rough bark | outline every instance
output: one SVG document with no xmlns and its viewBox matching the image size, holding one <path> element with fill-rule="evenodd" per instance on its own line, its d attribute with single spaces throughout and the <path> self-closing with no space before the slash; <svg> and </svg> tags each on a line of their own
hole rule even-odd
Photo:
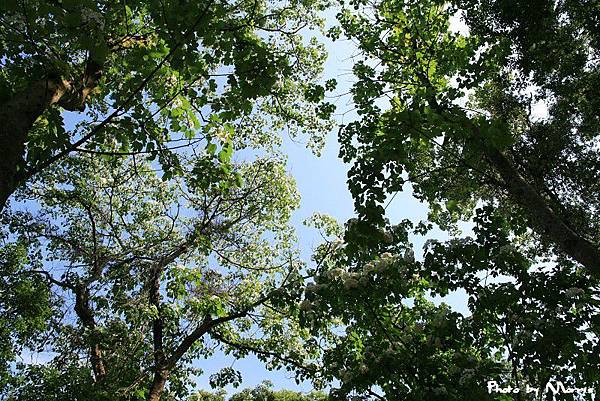
<svg viewBox="0 0 600 401">
<path fill-rule="evenodd" d="M 153 321 L 152 327 L 153 341 L 154 365 L 154 375 L 148 398 L 149 401 L 156 401 L 160 400 L 165 385 L 169 375 L 169 371 L 165 365 L 165 354 L 163 340 L 164 322 L 160 307 L 160 279 L 166 262 L 160 261 L 152 270 L 149 286 L 149 303 L 155 307 L 157 311 L 157 316 Z"/>
<path fill-rule="evenodd" d="M 36 119 L 51 105 L 57 102 L 63 95 L 67 89 L 53 80 L 49 79 L 35 82 L 25 91 L 17 94 L 0 106 L 0 148 L 3 152 L 3 157 L 0 158 L 0 210 L 3 209 L 9 197 L 18 186 L 19 174 L 23 168 L 23 157 L 28 133 Z"/>
<path fill-rule="evenodd" d="M 514 202 L 521 207 L 530 220 L 533 230 L 551 241 L 566 254 L 584 266 L 590 274 L 600 278 L 600 247 L 587 239 L 570 226 L 552 207 L 546 198 L 539 193 L 500 150 L 486 141 L 481 134 L 479 127 L 469 121 L 465 124 L 481 148 L 485 157 L 491 165 L 502 178 Z M 443 109 L 432 94 L 428 99 L 432 108 L 449 122 L 455 122 L 452 118 L 448 119 L 446 113 L 451 110 Z M 427 87 L 434 93 L 432 85 L 424 74 L 418 74 Z"/>
<path fill-rule="evenodd" d="M 149 392 L 148 401 L 159 401 L 161 397 L 168 378 L 172 370 L 183 356 L 193 345 L 198 340 L 212 329 L 221 324 L 247 315 L 248 310 L 246 310 L 216 319 L 207 318 L 194 330 L 184 338 L 169 358 L 166 358 L 162 346 L 162 329 L 161 332 L 161 352 L 157 354 L 155 349 L 155 364 L 160 363 L 160 365 L 155 365 L 155 371 Z M 161 356 L 158 363 L 157 359 L 157 355 Z M 156 346 L 156 334 L 154 338 Z"/>
<path fill-rule="evenodd" d="M 155 372 L 154 376 L 149 395 L 148 396 L 148 401 L 159 401 L 161 397 L 169 375 L 170 371 L 166 369 L 162 369 Z"/>
<path fill-rule="evenodd" d="M 28 134 L 36 120 L 50 107 L 57 105 L 71 111 L 83 111 L 87 100 L 90 94 L 98 84 L 101 74 L 101 67 L 93 62 L 89 62 L 82 78 L 78 82 L 70 81 L 54 76 L 35 81 L 23 91 L 17 93 L 0 105 L 0 148 L 3 154 L 0 160 L 0 211 L 4 208 L 9 197 L 17 188 L 24 173 L 24 166 L 23 159 L 28 138 Z"/>
<path fill-rule="evenodd" d="M 75 308 L 76 313 L 82 323 L 82 325 L 90 330 L 95 330 L 96 325 L 89 302 L 89 290 L 87 287 L 77 286 L 75 293 L 76 297 Z M 106 375 L 106 369 L 103 360 L 101 346 L 96 342 L 90 346 L 90 358 L 95 379 L 98 382 L 102 381 Z"/>
<path fill-rule="evenodd" d="M 573 259 L 580 263 L 593 275 L 600 276 L 600 250 L 598 246 L 587 239 L 567 224 L 553 209 L 545 198 L 523 177 L 506 156 L 495 147 L 483 144 L 484 153 L 486 157 L 503 179 L 514 201 L 526 212 L 534 226 L 534 230 L 552 241 L 559 248 Z M 477 129 L 475 134 L 479 135 Z"/>
</svg>

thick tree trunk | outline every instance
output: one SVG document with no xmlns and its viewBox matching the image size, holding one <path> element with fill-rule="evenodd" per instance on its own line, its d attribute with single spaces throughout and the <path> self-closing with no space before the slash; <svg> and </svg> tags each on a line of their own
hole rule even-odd
<svg viewBox="0 0 600 401">
<path fill-rule="evenodd" d="M 169 261 L 161 260 L 152 270 L 150 281 L 149 296 L 149 302 L 156 308 L 158 316 L 154 319 L 152 326 L 154 361 L 154 369 L 155 371 L 148 398 L 149 401 L 159 401 L 169 375 L 169 371 L 165 365 L 165 353 L 163 341 L 164 332 L 164 322 L 161 309 L 160 279 L 164 268 Z"/>
<path fill-rule="evenodd" d="M 514 201 L 525 210 L 533 224 L 535 231 L 554 242 L 558 248 L 585 267 L 593 275 L 600 276 L 600 248 L 577 232 L 564 221 L 552 208 L 544 197 L 523 177 L 502 152 L 492 146 L 483 145 L 485 155 L 503 179 Z"/>
<path fill-rule="evenodd" d="M 161 397 L 166 383 L 169 375 L 169 371 L 165 369 L 158 370 L 160 371 L 155 372 L 153 380 L 148 397 L 148 401 L 159 401 Z"/>
<path fill-rule="evenodd" d="M 16 190 L 24 176 L 24 157 L 28 134 L 34 123 L 48 108 L 56 104 L 67 110 L 76 111 L 83 111 L 89 95 L 98 84 L 101 76 L 101 66 L 89 60 L 86 66 L 85 72 L 81 80 L 76 83 L 68 81 L 59 77 L 49 77 L 34 82 L 25 90 L 16 94 L 11 98 L 0 105 L 0 149 L 2 153 L 0 159 L 0 211 L 4 208 L 9 197 Z"/>
<path fill-rule="evenodd" d="M 586 238 L 566 223 L 560 215 L 556 213 L 547 200 L 527 180 L 515 167 L 509 159 L 498 149 L 494 145 L 488 144 L 482 135 L 478 127 L 469 120 L 464 127 L 470 130 L 474 138 L 482 148 L 485 157 L 491 165 L 502 178 L 514 202 L 522 208 L 532 224 L 532 229 L 552 242 L 566 254 L 584 266 L 590 274 L 600 278 L 600 247 Z M 438 103 L 434 96 L 429 98 L 431 106 L 443 117 L 448 110 L 443 109 Z M 433 87 L 425 76 L 421 75 L 420 77 L 429 89 Z"/>
<path fill-rule="evenodd" d="M 84 326 L 90 330 L 94 330 L 96 328 L 96 324 L 93 315 L 89 302 L 89 289 L 82 287 L 77 287 L 75 293 L 76 297 L 75 308 L 75 312 Z M 97 382 L 102 381 L 106 375 L 106 369 L 103 360 L 101 346 L 97 343 L 95 343 L 90 346 L 90 359 L 94 376 Z"/>
<path fill-rule="evenodd" d="M 40 115 L 50 106 L 58 102 L 68 89 L 63 84 L 57 84 L 54 80 L 49 79 L 36 82 L 25 91 L 18 93 L 6 102 L 0 105 L 0 148 L 2 152 L 0 159 L 0 211 L 4 208 L 8 199 L 18 186 L 19 182 L 19 177 L 23 172 L 23 158 L 29 130 Z"/>
</svg>

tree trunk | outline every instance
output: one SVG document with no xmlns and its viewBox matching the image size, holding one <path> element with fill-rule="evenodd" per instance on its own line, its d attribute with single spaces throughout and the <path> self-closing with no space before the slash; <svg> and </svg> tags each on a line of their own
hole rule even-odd
<svg viewBox="0 0 600 401">
<path fill-rule="evenodd" d="M 23 92 L 15 94 L 12 98 L 0 105 L 0 148 L 3 154 L 0 158 L 0 211 L 4 208 L 9 197 L 16 189 L 19 184 L 19 177 L 23 172 L 24 165 L 23 160 L 28 133 L 39 116 L 51 105 L 57 103 L 68 89 L 62 84 L 57 84 L 54 80 L 48 79 L 36 82 Z"/>
<path fill-rule="evenodd" d="M 546 200 L 527 182 L 501 153 L 488 150 L 486 153 L 506 183 L 515 201 L 526 210 L 538 232 L 550 239 L 563 251 L 575 260 L 585 266 L 590 273 L 596 276 L 600 276 L 600 249 L 594 244 L 583 237 L 562 220 L 548 204 Z"/>
<path fill-rule="evenodd" d="M 581 264 L 594 276 L 600 276 L 600 248 L 577 232 L 558 215 L 548 202 L 519 172 L 502 152 L 492 145 L 488 145 L 482 138 L 478 128 L 472 125 L 475 136 L 482 145 L 485 156 L 500 175 L 507 187 L 510 194 L 515 202 L 522 207 L 529 218 L 535 231 L 550 240 L 560 249 L 572 258 Z"/>
<path fill-rule="evenodd" d="M 84 287 L 78 286 L 75 292 L 76 297 L 75 308 L 76 313 L 82 323 L 82 325 L 90 330 L 94 330 L 97 327 L 89 303 L 89 289 Z M 106 370 L 103 359 L 100 345 L 96 342 L 90 346 L 90 359 L 95 380 L 98 382 L 102 381 L 106 375 Z"/>
<path fill-rule="evenodd" d="M 51 106 L 58 105 L 67 110 L 76 111 L 83 111 L 89 95 L 98 85 L 101 75 L 101 66 L 90 60 L 86 66 L 85 72 L 81 80 L 77 83 L 65 80 L 57 76 L 47 78 L 34 82 L 24 91 L 14 94 L 11 98 L 0 105 L 0 150 L 2 154 L 0 158 L 0 212 L 5 207 L 9 198 L 21 183 L 21 179 L 25 176 L 24 154 L 29 132 L 36 120 Z"/>
<path fill-rule="evenodd" d="M 154 367 L 155 371 L 148 398 L 149 401 L 159 401 L 169 375 L 169 371 L 165 366 L 165 354 L 163 341 L 164 329 L 164 323 L 162 315 L 160 300 L 161 296 L 160 291 L 160 281 L 163 270 L 168 261 L 162 260 L 152 269 L 150 280 L 149 297 L 149 302 L 156 308 L 157 316 L 153 321 L 152 327 L 154 360 Z"/>
<path fill-rule="evenodd" d="M 148 401 L 159 401 L 160 399 L 166 383 L 170 372 L 165 369 L 161 369 L 155 372 L 153 381 L 150 390 L 148 397 Z"/>
<path fill-rule="evenodd" d="M 532 229 L 539 234 L 547 238 L 566 254 L 584 266 L 590 274 L 596 277 L 600 277 L 600 246 L 587 239 L 564 221 L 560 215 L 555 212 L 549 203 L 527 180 L 515 167 L 502 151 L 487 143 L 480 130 L 471 120 L 467 119 L 464 126 L 472 132 L 474 138 L 482 148 L 484 155 L 494 169 L 499 173 L 507 187 L 513 201 L 523 209 L 532 224 Z M 426 75 L 417 73 L 418 76 L 432 94 L 427 97 L 432 108 L 447 120 L 446 112 L 451 111 L 440 106 L 433 94 L 435 90 Z M 458 116 L 460 120 L 465 117 L 462 112 Z"/>
</svg>

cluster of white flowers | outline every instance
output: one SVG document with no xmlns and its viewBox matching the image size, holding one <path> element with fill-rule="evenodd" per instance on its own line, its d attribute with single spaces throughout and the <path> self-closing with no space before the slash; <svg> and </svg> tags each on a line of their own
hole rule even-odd
<svg viewBox="0 0 600 401">
<path fill-rule="evenodd" d="M 362 271 L 365 274 L 383 272 L 393 265 L 395 257 L 388 252 L 381 254 L 379 259 L 369 262 L 364 266 Z"/>
<path fill-rule="evenodd" d="M 182 98 L 178 97 L 171 102 L 171 106 L 174 108 L 178 108 L 182 106 L 183 104 Z"/>
<path fill-rule="evenodd" d="M 303 311 L 308 311 L 312 310 L 313 306 L 311 302 L 307 299 L 306 299 L 302 301 L 300 305 L 300 309 Z"/>
<path fill-rule="evenodd" d="M 221 127 L 218 127 L 215 132 L 215 135 L 220 141 L 224 143 L 229 141 L 230 137 L 230 132 L 225 129 Z"/>
<path fill-rule="evenodd" d="M 181 264 L 177 264 L 174 266 L 174 270 L 179 271 L 183 271 L 187 270 L 187 267 L 185 265 Z"/>
<path fill-rule="evenodd" d="M 171 74 L 165 78 L 164 83 L 169 86 L 175 86 L 178 82 L 177 76 L 175 74 Z"/>
<path fill-rule="evenodd" d="M 326 276 L 330 279 L 334 279 L 343 277 L 344 274 L 348 274 L 347 273 L 344 269 L 340 268 L 336 268 L 326 272 Z"/>
<path fill-rule="evenodd" d="M 101 13 L 85 7 L 81 9 L 81 19 L 84 24 L 88 24 L 90 23 L 94 25 L 100 29 L 98 30 L 103 30 L 105 25 L 104 19 Z"/>
<path fill-rule="evenodd" d="M 347 277 L 344 281 L 344 288 L 348 290 L 354 289 L 359 287 L 359 282 L 356 278 L 352 277 Z"/>
<path fill-rule="evenodd" d="M 100 185 L 105 186 L 111 186 L 114 184 L 114 180 L 113 178 L 109 176 L 110 177 L 100 177 L 99 180 Z"/>
<path fill-rule="evenodd" d="M 569 298 L 571 298 L 584 294 L 585 291 L 583 289 L 575 287 L 571 287 L 565 291 L 565 295 Z"/>
<path fill-rule="evenodd" d="M 463 385 L 471 380 L 475 373 L 474 369 L 465 369 L 462 373 L 461 377 L 459 380 L 459 384 L 462 385 Z"/>
<path fill-rule="evenodd" d="M 345 288 L 349 290 L 367 286 L 371 282 L 372 278 L 371 274 L 382 273 L 397 265 L 398 257 L 393 255 L 389 252 L 385 252 L 378 258 L 365 264 L 360 272 L 349 272 L 342 268 L 335 268 L 328 271 L 323 274 L 325 278 L 333 281 L 340 280 Z M 309 285 L 306 289 L 307 292 L 315 292 L 324 287 L 324 285 L 317 286 L 313 285 Z M 414 253 L 407 251 L 404 257 L 414 261 Z M 398 268 L 402 269 L 404 265 L 399 265 Z"/>
<path fill-rule="evenodd" d="M 498 254 L 500 255 L 509 254 L 513 253 L 516 249 L 514 245 L 512 244 L 508 244 L 501 246 L 498 250 Z"/>
<path fill-rule="evenodd" d="M 322 290 L 328 288 L 328 285 L 326 284 L 322 284 L 310 283 L 306 286 L 305 291 L 307 293 L 317 293 Z"/>
<path fill-rule="evenodd" d="M 341 378 L 343 382 L 348 382 L 352 380 L 353 379 L 353 375 L 351 371 L 347 369 L 341 369 L 339 373 L 339 377 Z"/>
<path fill-rule="evenodd" d="M 379 266 L 377 266 L 375 262 L 369 262 L 363 266 L 363 273 L 366 274 L 368 274 L 372 272 L 377 272 Z"/>
<path fill-rule="evenodd" d="M 338 238 L 337 238 L 332 241 L 331 242 L 331 249 L 334 250 L 343 249 L 346 245 L 345 243 L 342 239 Z"/>
<path fill-rule="evenodd" d="M 435 395 L 438 396 L 442 396 L 447 394 L 448 393 L 446 387 L 442 385 L 439 387 L 437 387 L 432 390 Z"/>
</svg>

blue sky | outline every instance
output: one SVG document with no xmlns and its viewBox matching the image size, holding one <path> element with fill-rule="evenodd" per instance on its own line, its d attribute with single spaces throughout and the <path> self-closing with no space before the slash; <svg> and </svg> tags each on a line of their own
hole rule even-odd
<svg viewBox="0 0 600 401">
<path fill-rule="evenodd" d="M 288 155 L 288 171 L 295 178 L 301 197 L 300 207 L 293 216 L 293 224 L 297 228 L 302 258 L 308 262 L 313 249 L 322 241 L 317 230 L 303 226 L 303 221 L 316 212 L 328 214 L 342 223 L 353 216 L 353 202 L 346 184 L 348 167 L 338 157 L 337 128 L 327 135 L 326 145 L 320 157 L 316 156 L 302 144 L 284 137 L 283 151 Z M 218 352 L 208 360 L 201 360 L 194 364 L 204 370 L 204 374 L 196 379 L 199 388 L 209 389 L 209 376 L 224 367 L 231 366 L 241 371 L 244 379 L 242 388 L 255 386 L 264 380 L 269 380 L 277 387 L 307 391 L 312 389 L 311 383 L 307 382 L 296 385 L 293 374 L 283 371 L 267 371 L 262 363 L 253 357 L 237 361 Z M 330 55 L 325 65 L 324 79 L 334 78 L 338 81 L 337 94 L 348 93 L 352 83 L 351 69 L 353 62 L 352 56 L 357 54 L 357 50 L 351 42 L 341 39 L 333 43 L 326 38 L 320 37 Z M 397 195 L 387 208 L 388 216 L 392 222 L 407 218 L 417 221 L 426 218 L 427 208 L 410 196 L 410 187 L 405 187 L 406 191 Z M 337 105 L 336 121 L 341 124 L 349 122 L 358 117 L 352 111 L 351 98 L 347 95 L 329 99 Z M 465 297 L 459 294 L 450 297 L 445 301 L 464 311 Z M 414 238 L 416 254 L 423 244 L 424 238 Z M 327 16 L 328 26 L 334 23 L 334 12 L 330 11 Z M 433 234 L 439 239 L 444 239 L 444 235 L 438 232 Z M 71 116 L 67 116 L 68 122 L 72 123 Z M 230 393 L 235 390 L 227 388 Z"/>
<path fill-rule="evenodd" d="M 353 202 L 346 183 L 349 166 L 344 164 L 338 157 L 339 147 L 337 140 L 337 128 L 328 134 L 325 147 L 320 157 L 316 157 L 302 144 L 284 137 L 283 151 L 288 155 L 288 171 L 295 178 L 301 197 L 300 207 L 293 216 L 293 223 L 297 230 L 303 259 L 308 261 L 313 250 L 322 240 L 318 232 L 303 225 L 303 221 L 316 212 L 327 214 L 343 222 L 354 216 Z M 312 390 L 310 382 L 304 382 L 297 386 L 293 374 L 283 371 L 267 371 L 262 363 L 253 357 L 237 361 L 218 353 L 209 360 L 197 362 L 197 366 L 204 370 L 204 375 L 198 378 L 198 388 L 210 389 L 208 382 L 210 374 L 226 366 L 232 366 L 243 374 L 243 382 L 240 388 L 253 387 L 264 380 L 272 381 L 275 387 L 304 391 Z M 319 37 L 324 43 L 329 54 L 324 71 L 324 79 L 335 78 L 338 83 L 335 93 L 340 94 L 348 93 L 353 79 L 351 72 L 353 61 L 352 57 L 358 54 L 356 47 L 348 40 L 340 39 L 334 43 L 323 37 Z M 404 191 L 393 198 L 386 210 L 388 216 L 392 222 L 407 218 L 416 221 L 426 219 L 427 207 L 412 197 L 410 187 L 406 186 Z M 337 105 L 336 120 L 338 124 L 347 123 L 358 117 L 353 111 L 350 96 L 346 95 L 329 99 Z M 462 312 L 466 312 L 466 295 L 458 293 L 450 295 L 442 300 Z M 416 255 L 426 239 L 413 237 Z M 435 230 L 429 235 L 441 240 L 448 238 L 444 233 Z M 328 25 L 335 23 L 334 12 L 329 12 L 327 16 Z M 229 386 L 226 390 L 230 393 L 235 390 Z M 443 301 L 436 298 L 437 303 Z"/>
<path fill-rule="evenodd" d="M 308 262 L 312 250 L 322 241 L 319 233 L 315 230 L 304 226 L 302 222 L 316 212 L 327 214 L 335 218 L 342 223 L 354 216 L 353 202 L 346 183 L 349 166 L 344 164 L 338 157 L 337 127 L 327 135 L 326 145 L 320 157 L 316 157 L 303 145 L 285 138 L 283 148 L 288 156 L 288 170 L 296 180 L 298 189 L 301 195 L 301 203 L 293 218 L 293 222 L 298 232 L 301 254 Z M 232 365 L 243 373 L 243 383 L 241 388 L 252 387 L 264 380 L 272 381 L 276 388 L 286 388 L 294 390 L 307 391 L 313 389 L 308 381 L 297 385 L 292 374 L 284 371 L 267 371 L 257 359 L 252 357 L 238 361 L 216 354 L 210 361 L 200 361 L 198 366 L 203 368 L 205 372 L 204 376 L 198 378 L 198 387 L 209 388 L 207 376 L 223 367 Z M 338 84 L 335 94 L 347 94 L 353 82 L 352 69 L 353 57 L 358 55 L 358 51 L 352 42 L 343 39 L 333 42 L 326 38 L 319 36 L 329 54 L 324 70 L 324 79 L 335 78 Z M 386 212 L 392 223 L 408 218 L 414 221 L 424 220 L 427 216 L 427 206 L 421 203 L 411 196 L 411 187 L 405 184 L 404 191 L 394 197 L 386 208 Z M 337 105 L 336 120 L 338 124 L 347 123 L 358 117 L 353 111 L 350 96 L 346 95 L 329 99 Z M 435 303 L 446 302 L 461 313 L 468 313 L 466 302 L 468 298 L 464 292 L 455 292 L 444 298 L 434 298 Z M 451 19 L 451 29 L 467 35 L 469 31 L 458 15 Z M 426 238 L 420 237 L 412 237 L 415 252 L 418 256 Z M 447 234 L 434 229 L 427 237 L 442 240 L 449 238 Z M 335 10 L 331 10 L 326 14 L 328 27 L 335 23 Z M 471 224 L 462 224 L 461 228 L 467 235 L 471 228 Z M 234 389 L 226 388 L 230 393 Z"/>
<path fill-rule="evenodd" d="M 328 214 L 342 223 L 353 216 L 353 202 L 346 185 L 348 167 L 338 158 L 339 148 L 337 141 L 337 129 L 328 133 L 326 143 L 320 157 L 315 156 L 305 145 L 288 137 L 284 137 L 283 150 L 288 156 L 288 171 L 295 178 L 298 190 L 301 195 L 300 207 L 293 215 L 293 223 L 297 230 L 302 258 L 308 262 L 313 250 L 322 240 L 317 230 L 303 226 L 303 221 L 316 212 Z M 268 371 L 260 361 L 253 357 L 238 361 L 217 352 L 211 359 L 198 361 L 196 365 L 204 370 L 204 375 L 198 378 L 198 388 L 210 389 L 209 376 L 225 366 L 232 366 L 243 374 L 243 382 L 240 388 L 253 387 L 265 380 L 271 381 L 276 388 L 284 388 L 303 391 L 308 391 L 313 388 L 308 381 L 297 385 L 293 374 L 285 371 Z M 326 45 L 329 55 L 325 68 L 325 79 L 336 78 L 339 82 L 335 93 L 344 93 L 350 88 L 352 78 L 350 74 L 352 62 L 348 57 L 355 49 L 349 41 L 339 41 L 334 44 L 326 38 L 322 38 Z M 338 106 L 337 123 L 347 122 L 355 116 L 351 113 L 340 115 L 351 108 L 348 96 L 329 100 Z M 236 391 L 230 386 L 226 389 L 230 393 Z"/>
</svg>

